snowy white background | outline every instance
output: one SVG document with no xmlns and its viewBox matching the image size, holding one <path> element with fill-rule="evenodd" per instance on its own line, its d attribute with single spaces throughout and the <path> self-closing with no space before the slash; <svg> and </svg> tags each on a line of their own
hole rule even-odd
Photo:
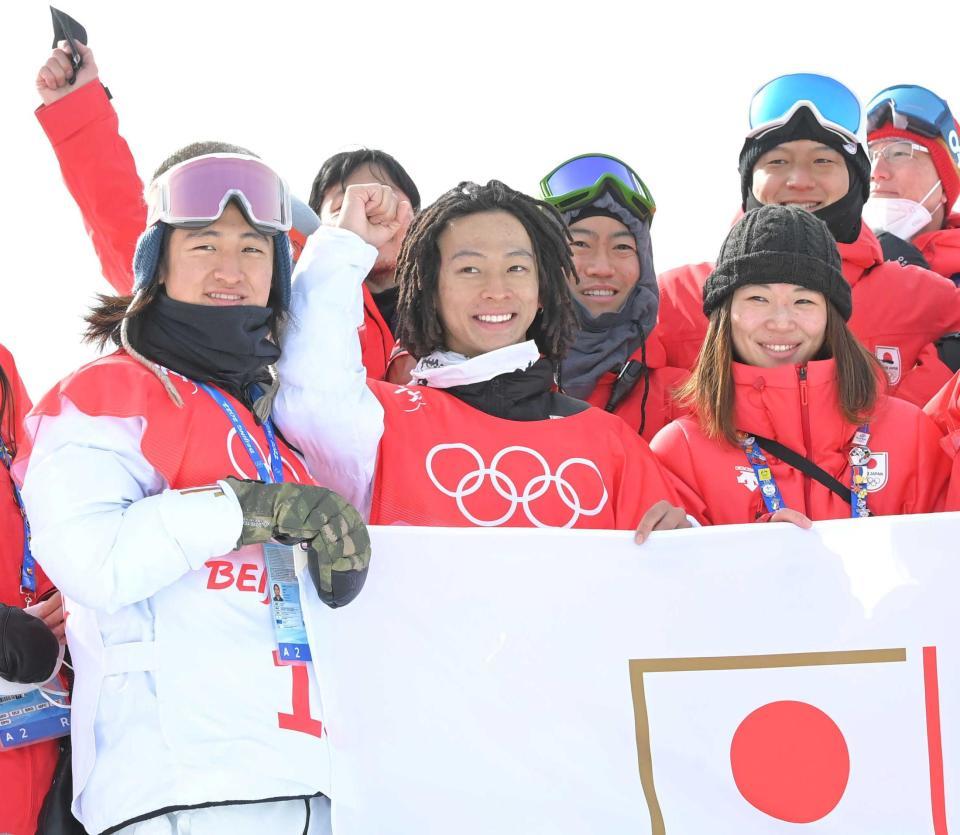
<svg viewBox="0 0 960 835">
<path fill-rule="evenodd" d="M 251 3 L 166 0 L 150 3 L 59 0 L 62 8 L 85 25 L 105 84 L 111 89 L 126 138 L 145 177 L 174 149 L 198 139 L 221 139 L 250 147 L 276 166 L 303 199 L 323 158 L 360 144 L 391 151 L 412 174 L 426 203 L 460 180 L 498 178 L 531 194 L 550 167 L 579 152 L 604 151 L 625 158 L 643 177 L 659 205 L 653 229 L 657 269 L 713 258 L 740 203 L 737 164 L 750 96 L 762 83 L 783 72 L 812 71 L 836 76 L 865 100 L 885 85 L 906 82 L 930 86 L 960 109 L 960 78 L 956 71 L 960 11 L 955 4 L 780 2 L 721 3 L 531 2 L 495 0 L 468 3 L 374 0 Z M 52 32 L 47 4 L 33 0 L 4 3 L 4 40 L 0 53 L 0 110 L 3 114 L 0 228 L 3 313 L 0 340 L 12 350 L 34 399 L 63 375 L 95 354 L 80 343 L 81 317 L 95 292 L 108 289 L 48 144 L 32 113 L 39 102 L 33 79 L 50 52 Z"/>
</svg>

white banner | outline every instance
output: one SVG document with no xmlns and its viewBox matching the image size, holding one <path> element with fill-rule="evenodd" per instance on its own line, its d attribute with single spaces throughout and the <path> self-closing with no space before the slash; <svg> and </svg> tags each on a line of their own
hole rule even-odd
<svg viewBox="0 0 960 835">
<path fill-rule="evenodd" d="M 747 833 L 926 835 L 960 834 L 960 514 L 820 522 L 809 532 L 781 523 L 660 533 L 641 547 L 621 532 L 375 528 L 371 573 L 361 596 L 346 609 L 311 611 L 321 645 L 314 650 L 332 752 L 335 835 L 537 835 L 743 835 Z"/>
</svg>

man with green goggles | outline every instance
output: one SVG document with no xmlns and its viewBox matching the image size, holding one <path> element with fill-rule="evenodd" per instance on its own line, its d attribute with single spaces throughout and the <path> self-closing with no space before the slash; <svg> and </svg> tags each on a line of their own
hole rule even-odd
<svg viewBox="0 0 960 835">
<path fill-rule="evenodd" d="M 573 158 L 561 164 L 540 181 L 541 191 L 545 199 L 563 213 L 571 211 L 593 203 L 606 189 L 617 194 L 622 205 L 642 219 L 650 219 L 657 209 L 653 197 L 639 176 L 627 165 L 614 157 L 601 154 L 585 154 Z"/>
<path fill-rule="evenodd" d="M 617 414 L 649 441 L 660 428 L 683 412 L 672 399 L 672 390 L 685 380 L 687 371 L 666 366 L 666 352 L 654 332 L 659 300 L 649 229 L 656 206 L 650 191 L 633 169 L 613 156 L 586 153 L 561 164 L 540 181 L 543 198 L 560 211 L 571 232 L 573 257 L 579 279 L 570 285 L 581 329 L 576 340 L 561 364 L 560 383 L 566 393 Z"/>
</svg>

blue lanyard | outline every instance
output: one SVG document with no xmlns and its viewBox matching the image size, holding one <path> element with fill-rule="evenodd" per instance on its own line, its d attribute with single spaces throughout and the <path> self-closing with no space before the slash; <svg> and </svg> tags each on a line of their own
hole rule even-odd
<svg viewBox="0 0 960 835">
<path fill-rule="evenodd" d="M 753 436 L 741 436 L 740 443 L 751 466 L 757 478 L 763 500 L 768 512 L 773 513 L 786 507 L 779 489 L 776 483 L 764 454 Z"/>
<path fill-rule="evenodd" d="M 20 576 L 20 591 L 24 596 L 28 606 L 32 601 L 37 589 L 36 570 L 36 562 L 30 548 L 30 526 L 20 492 L 11 473 L 10 480 L 13 491 L 13 495 L 21 516 L 23 528 L 23 547 Z M 12 466 L 12 456 L 10 450 L 6 444 L 4 438 L 0 434 L 0 458 L 9 472 Z"/>
<path fill-rule="evenodd" d="M 269 418 L 263 422 L 263 428 L 269 447 L 270 470 L 268 470 L 261 454 L 254 443 L 248 431 L 241 421 L 235 409 L 220 391 L 204 383 L 196 384 L 209 394 L 230 420 L 258 473 L 260 480 L 266 483 L 282 483 L 284 479 L 281 458 L 272 422 Z"/>
<path fill-rule="evenodd" d="M 851 467 L 851 518 L 862 518 L 870 516 L 867 499 L 867 471 L 871 453 L 867 445 L 870 437 L 869 424 L 863 424 L 858 429 L 853 438 L 853 445 L 849 454 L 849 459 Z"/>
<path fill-rule="evenodd" d="M 871 452 L 867 446 L 870 437 L 869 424 L 862 424 L 853 436 L 853 445 L 849 453 L 849 459 L 851 470 L 850 482 L 851 504 L 851 518 L 863 518 L 871 516 L 868 507 L 867 473 Z M 786 506 L 765 456 L 754 437 L 745 435 L 740 437 L 740 443 L 756 476 L 767 511 L 772 514 Z"/>
</svg>

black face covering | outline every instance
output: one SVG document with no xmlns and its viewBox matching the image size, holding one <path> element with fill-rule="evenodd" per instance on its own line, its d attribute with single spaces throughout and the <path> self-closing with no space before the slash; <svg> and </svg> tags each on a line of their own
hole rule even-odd
<svg viewBox="0 0 960 835">
<path fill-rule="evenodd" d="M 146 357 L 173 371 L 199 382 L 211 382 L 249 405 L 251 400 L 247 390 L 252 383 L 270 383 L 271 377 L 267 367 L 280 359 L 280 349 L 270 338 L 269 320 L 272 314 L 272 308 L 246 305 L 225 307 L 191 304 L 170 299 L 163 290 L 139 316 L 130 321 L 130 343 Z"/>
<path fill-rule="evenodd" d="M 811 213 L 824 222 L 837 242 L 848 244 L 857 240 L 861 230 L 861 215 L 864 203 L 861 192 L 858 188 L 851 188 L 843 198 Z M 764 205 L 756 199 L 751 191 L 747 195 L 745 208 L 746 212 Z"/>
</svg>

